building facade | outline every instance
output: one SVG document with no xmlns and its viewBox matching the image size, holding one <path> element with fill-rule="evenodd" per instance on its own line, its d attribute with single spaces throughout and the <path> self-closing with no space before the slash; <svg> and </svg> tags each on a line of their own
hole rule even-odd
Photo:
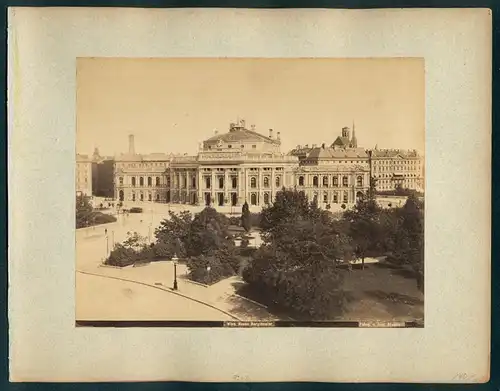
<svg viewBox="0 0 500 391">
<path fill-rule="evenodd" d="M 292 187 L 294 183 L 294 171 L 298 166 L 298 158 L 284 154 L 280 151 L 281 141 L 279 132 L 274 136 L 272 128 L 269 132 L 269 136 L 265 136 L 255 131 L 253 125 L 250 130 L 245 127 L 245 120 L 238 123 L 231 123 L 227 133 L 217 134 L 201 143 L 197 156 L 184 156 L 174 157 L 170 163 L 169 177 L 167 183 L 168 202 L 225 206 L 238 206 L 246 202 L 254 206 L 272 203 L 277 192 L 284 187 Z"/>
<path fill-rule="evenodd" d="M 415 190 L 420 192 L 424 192 L 424 158 L 415 150 L 404 150 L 390 149 L 380 150 L 376 148 L 371 151 L 371 164 L 372 176 L 376 181 L 377 190 L 382 191 L 389 191 L 394 190 L 398 187 Z"/>
<path fill-rule="evenodd" d="M 76 194 L 81 195 L 92 196 L 92 160 L 86 155 L 76 154 L 76 170 L 75 174 L 76 180 Z"/>
<path fill-rule="evenodd" d="M 358 146 L 354 125 L 352 130 L 344 126 L 340 135 L 330 144 L 299 146 L 286 154 L 281 151 L 281 134 L 269 129 L 267 136 L 257 132 L 252 124 L 249 130 L 243 120 L 230 124 L 227 132 L 213 135 L 200 144 L 197 154 L 191 156 L 158 154 L 141 155 L 135 152 L 134 135 L 129 135 L 129 152 L 113 158 L 112 186 L 115 199 L 122 201 L 144 201 L 200 205 L 239 206 L 246 202 L 252 206 L 263 206 L 273 202 L 277 192 L 283 188 L 293 188 L 304 192 L 310 200 L 316 200 L 319 206 L 326 207 L 336 204 L 352 205 L 367 192 L 372 177 L 377 180 L 378 191 L 393 190 L 398 186 L 423 191 L 423 158 L 416 151 L 365 149 Z"/>
<path fill-rule="evenodd" d="M 164 154 L 153 154 L 143 155 L 135 153 L 134 136 L 130 134 L 129 139 L 129 149 L 128 153 L 117 156 L 114 160 L 114 199 L 121 201 L 140 201 L 167 202 L 167 181 L 171 156 Z"/>
</svg>

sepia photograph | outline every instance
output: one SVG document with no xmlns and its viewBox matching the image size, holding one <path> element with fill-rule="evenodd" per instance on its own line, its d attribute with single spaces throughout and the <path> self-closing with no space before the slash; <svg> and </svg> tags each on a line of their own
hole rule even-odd
<svg viewBox="0 0 500 391">
<path fill-rule="evenodd" d="M 77 59 L 76 218 L 76 326 L 162 325 L 248 327 L 286 326 L 353 327 L 424 327 L 424 133 L 424 62 L 422 58 L 340 59 L 159 59 L 81 58 Z"/>
<path fill-rule="evenodd" d="M 492 13 L 486 9 L 182 9 L 15 7 L 8 11 L 8 300 L 9 374 L 11 382 L 211 382 L 481 383 L 489 380 L 491 337 L 491 66 Z"/>
</svg>

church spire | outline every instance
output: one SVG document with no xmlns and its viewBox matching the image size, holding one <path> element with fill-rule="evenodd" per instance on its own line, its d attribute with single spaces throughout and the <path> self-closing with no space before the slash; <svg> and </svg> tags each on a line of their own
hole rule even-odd
<svg viewBox="0 0 500 391">
<path fill-rule="evenodd" d="M 353 132 L 351 142 L 351 144 L 353 148 L 357 148 L 357 139 L 355 133 L 355 124 L 353 119 L 353 127 L 352 125 Z"/>
</svg>

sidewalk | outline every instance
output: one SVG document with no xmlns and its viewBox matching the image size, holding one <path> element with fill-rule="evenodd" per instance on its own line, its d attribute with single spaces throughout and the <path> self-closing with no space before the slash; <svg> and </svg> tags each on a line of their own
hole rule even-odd
<svg viewBox="0 0 500 391">
<path fill-rule="evenodd" d="M 232 314 L 242 320 L 277 320 L 273 315 L 269 313 L 265 307 L 256 304 L 242 297 L 236 296 L 235 292 L 239 284 L 243 283 L 239 277 L 232 277 L 221 281 L 211 286 L 205 286 L 194 283 L 186 279 L 187 270 L 186 266 L 179 264 L 177 267 L 178 292 L 193 299 L 206 303 L 228 313 Z M 93 273 L 105 276 L 120 278 L 145 284 L 152 286 L 161 286 L 169 288 L 173 287 L 173 265 L 171 261 L 159 261 L 143 266 L 137 267 L 115 268 L 102 266 L 97 268 Z M 85 271 L 89 271 L 87 266 Z"/>
</svg>

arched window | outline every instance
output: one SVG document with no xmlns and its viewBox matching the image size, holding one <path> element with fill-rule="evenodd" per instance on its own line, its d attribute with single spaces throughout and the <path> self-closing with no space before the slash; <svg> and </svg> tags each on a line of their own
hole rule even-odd
<svg viewBox="0 0 500 391">
<path fill-rule="evenodd" d="M 347 176 L 343 176 L 342 181 L 342 185 L 344 186 L 348 186 L 348 178 Z"/>
<path fill-rule="evenodd" d="M 144 185 L 144 177 L 140 177 L 139 180 L 139 184 L 142 188 Z"/>
<path fill-rule="evenodd" d="M 223 189 L 224 187 L 224 179 L 223 177 L 219 177 L 219 189 Z"/>
<path fill-rule="evenodd" d="M 318 178 L 319 177 L 315 176 L 313 178 L 313 186 L 317 187 L 318 185 Z"/>
<path fill-rule="evenodd" d="M 152 178 L 150 177 L 147 178 L 148 185 L 149 187 L 152 186 Z"/>
<path fill-rule="evenodd" d="M 211 188 L 211 178 L 209 177 L 205 177 L 205 180 L 206 188 L 209 189 Z"/>
<path fill-rule="evenodd" d="M 275 178 L 275 183 L 276 187 L 280 187 L 281 185 L 281 179 L 279 176 Z"/>
<path fill-rule="evenodd" d="M 156 201 L 160 201 L 160 195 L 158 192 L 156 195 Z"/>
<path fill-rule="evenodd" d="M 152 201 L 152 195 L 150 192 L 148 195 L 148 200 L 151 201 Z"/>
<path fill-rule="evenodd" d="M 304 176 L 299 176 L 299 186 L 304 186 Z"/>
<path fill-rule="evenodd" d="M 346 203 L 348 202 L 348 193 L 346 192 L 344 192 L 343 197 L 343 202 Z"/>
<path fill-rule="evenodd" d="M 334 203 L 338 203 L 338 194 L 336 193 L 334 193 L 333 200 Z"/>
<path fill-rule="evenodd" d="M 119 183 L 122 187 L 123 183 L 123 177 L 119 177 Z"/>
<path fill-rule="evenodd" d="M 120 190 L 119 193 L 119 201 L 122 201 L 120 202 L 124 201 L 124 194 L 123 190 Z"/>
<path fill-rule="evenodd" d="M 160 177 L 156 177 L 156 186 L 159 187 L 160 185 Z"/>
<path fill-rule="evenodd" d="M 235 189 L 237 188 L 237 177 L 232 177 L 232 188 Z"/>
<path fill-rule="evenodd" d="M 358 176 L 357 179 L 357 185 L 358 187 L 362 187 L 363 185 L 363 180 L 362 176 Z"/>
<path fill-rule="evenodd" d="M 264 182 L 264 187 L 269 187 L 269 177 L 264 177 L 263 184 Z"/>
<path fill-rule="evenodd" d="M 338 186 L 338 178 L 339 177 L 335 176 L 333 178 L 333 186 Z"/>
<path fill-rule="evenodd" d="M 267 193 L 264 193 L 264 202 L 266 205 L 269 204 L 269 193 L 265 192 Z"/>
<path fill-rule="evenodd" d="M 196 188 L 196 178 L 194 175 L 192 178 L 192 187 L 195 188 Z"/>
<path fill-rule="evenodd" d="M 328 187 L 328 178 L 329 177 L 325 176 L 323 178 L 323 185 L 324 187 Z"/>
<path fill-rule="evenodd" d="M 132 201 L 135 201 L 136 200 L 136 196 L 134 192 L 132 194 Z"/>
<path fill-rule="evenodd" d="M 140 196 L 140 201 L 144 201 L 144 195 L 141 191 Z"/>
<path fill-rule="evenodd" d="M 256 188 L 257 184 L 257 181 L 255 177 L 252 177 L 250 181 L 250 184 L 251 188 Z"/>
<path fill-rule="evenodd" d="M 252 193 L 251 196 L 251 205 L 257 205 L 257 197 L 255 193 Z"/>
<path fill-rule="evenodd" d="M 323 196 L 323 203 L 328 203 L 328 194 L 325 192 Z"/>
<path fill-rule="evenodd" d="M 133 177 L 132 176 L 131 181 L 132 186 L 136 186 L 136 179 L 137 178 Z"/>
</svg>

